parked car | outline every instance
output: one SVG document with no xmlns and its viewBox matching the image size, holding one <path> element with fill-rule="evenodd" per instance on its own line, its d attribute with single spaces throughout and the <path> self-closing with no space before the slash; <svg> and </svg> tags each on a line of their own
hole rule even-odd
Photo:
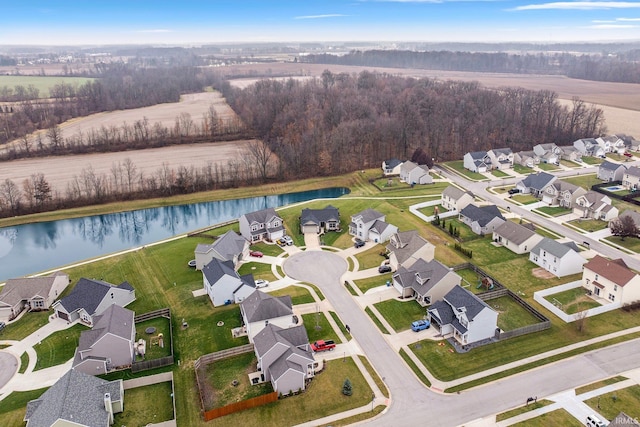
<svg viewBox="0 0 640 427">
<path fill-rule="evenodd" d="M 259 251 L 251 251 L 250 254 L 250 256 L 256 257 L 260 258 L 263 257 L 263 253 Z"/>
<path fill-rule="evenodd" d="M 291 237 L 289 236 L 284 236 L 282 239 L 286 245 L 290 246 L 293 245 L 293 241 Z"/>
<path fill-rule="evenodd" d="M 6 326 L 5 322 L 0 322 L 0 331 L 2 331 Z"/>
<path fill-rule="evenodd" d="M 378 268 L 378 272 L 381 273 L 388 273 L 392 271 L 392 269 L 390 265 L 388 265 L 384 264 L 386 265 L 382 265 Z"/>
<path fill-rule="evenodd" d="M 359 248 L 365 246 L 365 242 L 362 240 L 356 237 L 354 245 L 355 248 Z"/>
<path fill-rule="evenodd" d="M 624 156 L 629 157 L 633 157 L 633 154 L 629 152 L 626 152 L 625 151 Z"/>
<path fill-rule="evenodd" d="M 418 320 L 411 323 L 411 329 L 415 332 L 416 332 L 427 329 L 430 327 L 430 322 L 426 320 Z"/>
<path fill-rule="evenodd" d="M 283 238 L 276 240 L 276 242 L 280 247 L 281 245 L 281 247 L 286 245 L 286 243 Z"/>
<path fill-rule="evenodd" d="M 255 280 L 255 284 L 256 288 L 261 288 L 265 287 L 269 285 L 269 281 L 262 279 L 257 279 L 259 280 Z"/>
<path fill-rule="evenodd" d="M 508 191 L 509 194 L 515 194 L 520 193 L 520 189 L 516 188 L 513 188 Z"/>
</svg>

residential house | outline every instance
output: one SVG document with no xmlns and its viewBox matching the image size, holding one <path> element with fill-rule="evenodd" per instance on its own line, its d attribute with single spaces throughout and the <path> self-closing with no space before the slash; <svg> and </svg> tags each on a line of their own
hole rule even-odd
<svg viewBox="0 0 640 427">
<path fill-rule="evenodd" d="M 518 164 L 525 167 L 533 168 L 540 163 L 540 158 L 532 151 L 521 151 L 514 154 L 514 163 Z"/>
<path fill-rule="evenodd" d="M 258 289 L 240 303 L 240 309 L 244 327 L 250 342 L 254 342 L 254 338 L 266 325 L 273 324 L 285 329 L 296 325 L 297 321 L 293 314 L 291 295 L 287 295 L 275 297 L 259 290 Z"/>
<path fill-rule="evenodd" d="M 386 248 L 388 254 L 391 268 L 395 271 L 401 266 L 409 268 L 419 259 L 423 259 L 427 261 L 434 260 L 435 246 L 419 235 L 415 229 L 410 231 L 398 232 L 392 235 Z"/>
<path fill-rule="evenodd" d="M 626 167 L 622 164 L 605 161 L 599 165 L 597 175 L 598 179 L 608 182 L 617 181 L 622 181 Z"/>
<path fill-rule="evenodd" d="M 57 381 L 37 399 L 28 402 L 24 419 L 27 427 L 60 427 L 64 426 L 85 427 L 109 426 L 113 424 L 115 414 L 123 411 L 124 394 L 123 381 L 119 380 L 109 381 L 71 369 Z"/>
<path fill-rule="evenodd" d="M 546 187 L 544 189 L 542 193 L 542 201 L 550 205 L 556 205 L 564 208 L 571 209 L 574 205 L 578 197 L 585 194 L 587 192 L 583 188 L 571 183 L 557 179 Z"/>
<path fill-rule="evenodd" d="M 274 208 L 268 208 L 261 210 L 245 214 L 239 217 L 240 234 L 247 240 L 252 243 L 263 240 L 268 241 L 275 241 L 281 238 L 285 235 L 285 230 L 283 220 L 276 212 Z"/>
<path fill-rule="evenodd" d="M 496 334 L 498 313 L 471 292 L 459 286 L 455 286 L 440 300 L 435 302 L 427 311 L 431 323 L 438 328 L 443 336 L 452 335 L 455 340 L 464 345 L 480 342 L 494 338 Z"/>
<path fill-rule="evenodd" d="M 349 234 L 366 241 L 370 240 L 377 243 L 383 242 L 389 240 L 390 237 L 397 232 L 397 227 L 386 222 L 385 221 L 386 216 L 383 214 L 370 208 L 351 216 L 351 222 L 349 226 Z"/>
<path fill-rule="evenodd" d="M 532 262 L 543 268 L 558 277 L 562 277 L 581 272 L 583 264 L 587 261 L 579 254 L 579 250 L 574 242 L 560 243 L 552 239 L 544 237 L 531 251 L 529 258 Z"/>
<path fill-rule="evenodd" d="M 384 176 L 391 176 L 400 174 L 400 168 L 403 162 L 395 158 L 391 158 L 382 162 L 382 168 Z"/>
<path fill-rule="evenodd" d="M 552 143 L 548 143 L 544 144 L 538 144 L 533 147 L 533 151 L 538 158 L 539 156 L 541 163 L 559 164 L 561 154 L 561 150 L 556 144 Z"/>
<path fill-rule="evenodd" d="M 629 210 L 626 210 L 617 217 L 620 218 L 627 217 L 631 217 L 631 218 L 636 226 L 636 227 L 640 227 L 640 213 L 634 210 L 627 209 Z"/>
<path fill-rule="evenodd" d="M 5 321 L 14 319 L 25 309 L 32 311 L 48 310 L 52 304 L 62 293 L 69 284 L 69 277 L 66 273 L 57 272 L 53 274 L 45 277 L 37 277 L 8 279 L 5 284 L 0 289 L 0 321 Z"/>
<path fill-rule="evenodd" d="M 631 138 L 628 144 L 628 151 L 636 152 L 640 151 L 640 141 Z"/>
<path fill-rule="evenodd" d="M 494 229 L 493 236 L 493 241 L 502 245 L 517 254 L 522 254 L 527 253 L 541 241 L 543 237 L 532 229 L 512 221 L 506 221 Z"/>
<path fill-rule="evenodd" d="M 608 136 L 595 138 L 598 145 L 604 149 L 605 153 L 611 153 L 624 154 L 627 148 L 624 140 L 616 135 L 612 135 Z"/>
<path fill-rule="evenodd" d="M 607 424 L 607 427 L 640 427 L 640 423 L 637 418 L 633 418 L 621 411 L 613 420 Z"/>
<path fill-rule="evenodd" d="M 577 198 L 573 207 L 573 213 L 580 216 L 582 218 L 588 218 L 597 219 L 605 221 L 609 221 L 617 217 L 619 212 L 618 209 L 611 204 L 611 199 L 607 195 L 590 190 Z"/>
<path fill-rule="evenodd" d="M 584 138 L 576 140 L 573 144 L 576 149 L 580 152 L 582 156 L 586 156 L 599 157 L 605 156 L 605 151 L 598 143 L 595 138 Z"/>
<path fill-rule="evenodd" d="M 491 160 L 488 155 L 486 151 L 480 151 L 476 152 L 469 152 L 464 155 L 463 160 L 463 167 L 473 172 L 479 173 L 483 173 L 491 170 Z"/>
<path fill-rule="evenodd" d="M 238 275 L 231 261 L 221 261 L 214 257 L 202 270 L 203 276 L 203 287 L 214 306 L 218 306 L 227 305 L 233 303 L 239 303 L 252 294 L 255 290 L 255 283 L 252 275 L 248 274 L 243 276 Z"/>
<path fill-rule="evenodd" d="M 258 361 L 257 368 L 261 373 L 261 381 L 270 381 L 274 391 L 286 395 L 305 390 L 307 382 L 315 376 L 316 364 L 305 327 L 301 325 L 286 329 L 281 328 L 277 325 L 269 324 L 254 337 L 254 350 Z"/>
<path fill-rule="evenodd" d="M 232 261 L 235 267 L 239 262 L 248 257 L 250 244 L 249 241 L 232 230 L 230 230 L 216 239 L 212 244 L 198 244 L 195 250 L 196 269 L 200 270 L 214 258 L 224 261 Z"/>
<path fill-rule="evenodd" d="M 340 222 L 339 209 L 329 205 L 322 209 L 312 209 L 306 208 L 302 210 L 300 218 L 301 233 L 319 233 L 329 231 L 335 231 L 340 229 Z"/>
<path fill-rule="evenodd" d="M 474 201 L 475 199 L 472 193 L 468 191 L 463 190 L 455 186 L 451 185 L 444 189 L 442 193 L 441 203 L 443 207 L 449 211 L 459 211 Z"/>
<path fill-rule="evenodd" d="M 640 168 L 635 166 L 631 166 L 624 172 L 623 176 L 622 185 L 628 190 L 633 191 L 637 191 L 640 187 Z"/>
<path fill-rule="evenodd" d="M 568 146 L 561 146 L 559 147 L 561 151 L 560 153 L 561 159 L 573 162 L 582 162 L 582 155 L 578 149 L 572 145 Z"/>
<path fill-rule="evenodd" d="M 121 369 L 130 367 L 135 358 L 134 346 L 136 335 L 134 316 L 134 312 L 113 304 L 100 315 L 94 317 L 94 323 L 92 329 L 81 332 L 72 367 L 77 370 L 90 375 L 98 375 L 105 374 L 114 369 Z"/>
<path fill-rule="evenodd" d="M 429 167 L 426 165 L 419 165 L 410 161 L 405 161 L 400 167 L 400 180 L 408 184 L 429 184 L 433 183 L 433 179 L 429 172 Z"/>
<path fill-rule="evenodd" d="M 393 286 L 400 294 L 401 298 L 407 298 L 414 297 L 419 304 L 423 306 L 429 305 L 434 301 L 442 299 L 453 287 L 461 283 L 461 277 L 451 269 L 445 266 L 435 259 L 428 261 L 419 258 L 410 268 L 400 267 L 397 272 L 393 274 L 392 279 Z"/>
<path fill-rule="evenodd" d="M 473 232 L 480 235 L 484 235 L 488 233 L 493 233 L 494 230 L 506 220 L 495 205 L 489 205 L 480 207 L 470 204 L 460 211 L 459 218 L 462 222 L 469 226 Z"/>
<path fill-rule="evenodd" d="M 605 299 L 612 302 L 616 302 L 622 305 L 640 301 L 640 276 L 630 269 L 622 259 L 618 259 L 610 260 L 599 255 L 597 255 L 584 265 L 582 280 L 582 286 L 597 297 Z"/>
<path fill-rule="evenodd" d="M 515 188 L 519 189 L 521 193 L 526 194 L 530 194 L 537 198 L 542 198 L 542 193 L 546 187 L 556 180 L 555 176 L 546 172 L 540 172 L 529 175 L 520 181 L 516 184 Z"/>
<path fill-rule="evenodd" d="M 492 169 L 508 169 L 513 167 L 514 161 L 514 154 L 510 148 L 501 148 L 499 149 L 493 149 L 488 151 L 487 154 L 491 161 Z"/>
<path fill-rule="evenodd" d="M 57 317 L 72 322 L 78 319 L 90 326 L 93 325 L 93 317 L 101 314 L 114 303 L 121 307 L 125 307 L 136 299 L 135 291 L 131 285 L 126 281 L 116 286 L 100 280 L 81 278 L 75 286 L 69 295 L 55 302 L 52 306 Z"/>
</svg>

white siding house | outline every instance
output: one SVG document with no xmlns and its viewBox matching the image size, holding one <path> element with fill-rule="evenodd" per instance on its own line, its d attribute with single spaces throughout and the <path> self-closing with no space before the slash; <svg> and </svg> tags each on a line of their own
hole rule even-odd
<svg viewBox="0 0 640 427">
<path fill-rule="evenodd" d="M 582 266 L 586 263 L 586 259 L 579 254 L 577 246 L 572 242 L 563 244 L 548 238 L 544 238 L 531 250 L 529 260 L 558 277 L 563 277 L 569 275 L 578 273 L 582 271 Z"/>
</svg>

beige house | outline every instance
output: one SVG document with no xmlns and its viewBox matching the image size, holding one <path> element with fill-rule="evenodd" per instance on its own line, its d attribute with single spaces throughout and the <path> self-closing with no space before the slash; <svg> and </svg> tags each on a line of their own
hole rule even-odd
<svg viewBox="0 0 640 427">
<path fill-rule="evenodd" d="M 4 321 L 11 320 L 18 316 L 23 310 L 35 311 L 48 310 L 54 302 L 62 293 L 69 284 L 69 277 L 66 273 L 57 272 L 49 276 L 43 277 L 23 278 L 9 279 L 1 289 L 0 294 L 0 321 Z"/>
<path fill-rule="evenodd" d="M 583 266 L 582 286 L 595 296 L 613 302 L 618 302 L 623 305 L 634 302 L 640 301 L 640 276 L 631 270 L 622 259 L 609 260 L 609 259 L 597 255 Z"/>
<path fill-rule="evenodd" d="M 442 192 L 441 203 L 443 207 L 449 211 L 458 211 L 458 212 L 474 201 L 474 197 L 472 193 L 461 189 L 455 186 L 450 185 Z"/>
<path fill-rule="evenodd" d="M 576 202 L 573 207 L 573 213 L 578 215 L 582 218 L 591 218 L 606 221 L 610 221 L 618 216 L 619 210 L 611 204 L 611 200 L 607 195 L 590 190 L 576 199 Z"/>
<path fill-rule="evenodd" d="M 628 190 L 634 191 L 640 188 L 640 168 L 635 166 L 631 166 L 624 172 L 622 181 L 622 185 Z"/>
<path fill-rule="evenodd" d="M 493 233 L 493 241 L 507 248 L 517 254 L 522 254 L 530 252 L 532 248 L 536 246 L 543 238 L 542 236 L 531 229 L 520 224 L 510 221 L 506 221 L 496 228 Z"/>
<path fill-rule="evenodd" d="M 557 205 L 564 208 L 570 209 L 575 205 L 576 199 L 580 196 L 585 194 L 587 192 L 583 188 L 568 182 L 560 180 L 555 180 L 545 187 L 541 194 L 542 196 L 542 201 L 550 205 Z"/>
<path fill-rule="evenodd" d="M 391 236 L 389 243 L 386 247 L 389 257 L 390 265 L 395 272 L 401 266 L 409 269 L 417 260 L 422 259 L 429 261 L 434 260 L 435 246 L 419 235 L 415 229 L 410 231 L 398 232 Z"/>
</svg>

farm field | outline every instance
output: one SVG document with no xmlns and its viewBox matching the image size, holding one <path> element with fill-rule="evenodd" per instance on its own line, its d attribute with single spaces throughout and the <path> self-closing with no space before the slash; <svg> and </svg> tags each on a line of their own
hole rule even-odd
<svg viewBox="0 0 640 427">
<path fill-rule="evenodd" d="M 6 86 L 13 89 L 16 86 L 24 86 L 25 88 L 32 85 L 39 90 L 39 98 L 49 98 L 49 89 L 57 84 L 63 83 L 74 86 L 75 85 L 81 85 L 89 81 L 95 80 L 93 78 L 77 77 L 49 76 L 40 76 L 32 75 L 26 76 L 22 75 L 18 76 L 10 76 L 0 75 L 0 87 Z"/>
</svg>

